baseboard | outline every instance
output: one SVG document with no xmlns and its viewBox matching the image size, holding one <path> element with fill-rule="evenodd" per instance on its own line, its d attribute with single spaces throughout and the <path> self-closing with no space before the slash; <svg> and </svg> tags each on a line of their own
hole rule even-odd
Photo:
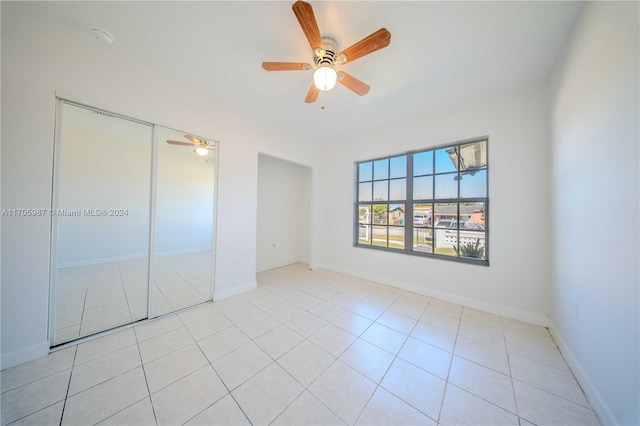
<svg viewBox="0 0 640 426">
<path fill-rule="evenodd" d="M 154 253 L 155 257 L 177 256 L 178 255 L 198 253 L 205 252 L 211 252 L 213 247 L 200 247 L 198 248 L 194 248 L 175 250 L 159 252 Z"/>
<path fill-rule="evenodd" d="M 2 370 L 30 361 L 43 357 L 49 354 L 50 348 L 50 341 L 46 341 L 39 344 L 13 352 L 2 354 L 0 360 L 0 367 Z"/>
<path fill-rule="evenodd" d="M 564 358 L 576 379 L 579 383 L 592 408 L 593 408 L 600 420 L 601 424 L 606 425 L 616 425 L 620 424 L 603 401 L 599 393 L 593 385 L 590 379 L 578 362 L 560 334 L 551 319 L 549 322 L 549 330 L 554 340 L 558 346 Z"/>
<path fill-rule="evenodd" d="M 331 269 L 324 264 L 322 263 L 309 263 L 308 265 L 310 270 L 325 269 Z"/>
<path fill-rule="evenodd" d="M 66 268 L 88 266 L 124 261 L 144 259 L 147 259 L 148 253 L 135 253 L 126 255 L 104 258 L 89 259 L 73 261 L 60 262 L 58 269 L 62 269 Z M 211 251 L 211 247 L 204 247 L 200 248 L 184 249 L 171 251 L 157 252 L 155 253 L 155 257 L 162 257 L 196 253 Z"/>
<path fill-rule="evenodd" d="M 219 291 L 214 291 L 213 301 L 217 301 L 237 295 L 257 288 L 257 280 L 243 285 L 237 286 L 232 288 Z"/>
<path fill-rule="evenodd" d="M 133 253 L 133 254 L 104 258 L 89 259 L 73 261 L 59 262 L 58 269 L 63 269 L 77 267 L 90 266 L 116 262 L 133 260 L 146 259 L 149 255 L 146 253 Z"/>
<path fill-rule="evenodd" d="M 286 261 L 259 267 L 256 268 L 256 273 L 260 273 L 273 270 L 290 266 L 298 264 L 301 264 L 309 266 L 309 269 L 314 269 L 310 265 L 309 261 L 304 259 L 298 259 L 296 260 L 288 260 Z"/>
<path fill-rule="evenodd" d="M 410 291 L 449 302 L 462 305 L 494 314 L 546 327 L 549 325 L 548 317 L 502 305 L 487 302 L 467 297 L 401 281 L 389 279 L 367 274 L 360 271 L 343 268 L 332 265 L 322 264 L 323 268 L 387 285 Z"/>
</svg>

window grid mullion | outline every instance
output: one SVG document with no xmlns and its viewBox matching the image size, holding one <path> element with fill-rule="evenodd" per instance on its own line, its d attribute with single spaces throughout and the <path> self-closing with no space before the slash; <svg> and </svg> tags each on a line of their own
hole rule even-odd
<svg viewBox="0 0 640 426">
<path fill-rule="evenodd" d="M 414 215 L 413 206 L 413 154 L 407 154 L 406 172 L 407 176 L 405 200 L 405 251 L 409 252 L 413 251 L 413 219 Z"/>
<path fill-rule="evenodd" d="M 392 223 L 391 212 L 391 204 L 404 204 L 405 208 L 404 217 L 404 237 L 405 241 L 404 252 L 422 255 L 434 255 L 440 258 L 478 264 L 476 260 L 460 257 L 461 217 L 463 204 L 477 203 L 483 206 L 484 243 L 485 253 L 481 260 L 488 266 L 488 225 L 488 162 L 480 163 L 476 162 L 470 163 L 469 167 L 486 170 L 484 185 L 485 190 L 484 197 L 461 198 L 461 186 L 463 158 L 461 154 L 462 146 L 477 143 L 484 143 L 484 149 L 488 151 L 488 138 L 479 138 L 474 140 L 460 141 L 456 143 L 424 150 L 417 150 L 406 153 L 405 200 L 391 199 L 391 181 L 403 178 L 397 177 L 392 179 L 391 170 L 391 160 L 402 155 L 397 155 L 356 163 L 356 165 L 370 163 L 372 168 L 372 175 L 369 182 L 371 194 L 370 199 L 371 220 L 369 225 L 371 237 L 369 244 L 373 248 L 399 250 L 393 247 L 390 240 Z M 436 218 L 436 204 L 446 204 L 453 205 L 456 218 L 455 234 L 456 238 L 455 246 L 457 249 L 455 254 L 435 254 L 436 230 L 435 226 Z M 432 198 L 414 200 L 414 154 L 431 152 L 432 173 L 422 174 L 418 177 L 431 176 Z M 430 213 L 430 225 L 423 228 L 431 233 L 430 251 L 414 251 L 414 217 L 416 213 L 414 207 L 416 203 L 423 205 L 424 209 Z M 373 245 L 373 208 L 374 204 L 385 205 L 387 215 L 384 219 L 386 232 L 386 247 Z M 456 160 L 456 171 L 451 171 L 436 173 L 436 155 L 437 151 L 451 146 L 455 150 Z M 453 176 L 456 180 L 457 193 L 455 198 L 436 199 L 436 176 Z M 386 181 L 387 196 L 385 201 L 374 201 L 374 183 Z M 375 179 L 374 162 L 386 159 L 387 175 L 386 179 Z M 359 208 L 358 202 L 360 189 L 358 185 L 356 193 L 357 200 L 356 207 L 356 227 L 358 222 Z M 356 245 L 359 245 L 359 230 L 356 234 Z M 360 184 L 360 170 L 358 166 L 357 181 Z M 446 242 L 444 247 L 450 247 L 451 242 Z M 441 214 L 447 211 L 443 208 Z M 401 227 L 393 224 L 394 228 Z M 486 151 L 484 155 L 488 157 Z"/>
<path fill-rule="evenodd" d="M 460 169 L 461 163 L 461 145 L 456 145 L 457 169 L 457 197 L 457 223 L 456 240 L 455 247 L 456 253 L 456 257 L 460 258 L 460 234 L 461 218 L 460 193 L 461 173 Z"/>
</svg>

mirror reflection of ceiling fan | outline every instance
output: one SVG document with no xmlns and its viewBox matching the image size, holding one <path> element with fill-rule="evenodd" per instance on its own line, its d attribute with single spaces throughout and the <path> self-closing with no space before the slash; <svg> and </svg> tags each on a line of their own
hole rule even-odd
<svg viewBox="0 0 640 426">
<path fill-rule="evenodd" d="M 195 148 L 193 152 L 201 156 L 207 156 L 209 152 L 214 150 L 214 142 L 209 141 L 205 139 L 201 139 L 190 135 L 184 135 L 185 138 L 191 142 L 176 141 L 174 140 L 167 140 L 166 142 L 171 145 L 190 146 L 194 146 Z"/>
<path fill-rule="evenodd" d="M 262 67 L 268 71 L 280 71 L 309 70 L 314 69 L 314 80 L 304 101 L 311 104 L 316 101 L 320 90 L 327 91 L 332 89 L 337 81 L 360 96 L 366 95 L 370 91 L 370 86 L 342 71 L 335 71 L 334 66 L 346 64 L 366 55 L 386 47 L 390 44 L 391 34 L 387 29 L 382 28 L 342 51 L 338 51 L 338 43 L 334 38 L 321 36 L 311 5 L 303 1 L 296 1 L 292 7 L 294 13 L 312 49 L 314 64 L 286 62 L 263 62 Z"/>
</svg>

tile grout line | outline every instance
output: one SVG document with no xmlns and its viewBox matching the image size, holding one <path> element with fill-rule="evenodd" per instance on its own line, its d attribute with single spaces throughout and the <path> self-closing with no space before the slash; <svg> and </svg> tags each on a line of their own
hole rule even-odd
<svg viewBox="0 0 640 426">
<path fill-rule="evenodd" d="M 512 382 L 511 391 L 514 397 L 514 403 L 516 403 L 515 393 L 513 385 L 513 379 L 511 375 L 510 362 L 509 364 L 508 352 L 506 349 L 506 342 L 505 345 L 505 355 L 507 356 L 507 360 L 509 371 L 509 375 L 473 360 L 460 355 L 454 355 L 468 362 L 489 370 L 494 373 L 507 377 Z M 453 383 L 452 385 L 496 407 L 501 410 L 513 415 L 520 419 L 517 409 L 517 404 L 514 411 L 501 406 L 494 402 L 487 399 L 483 396 L 462 387 Z M 486 346 L 490 346 L 478 341 L 462 335 L 462 337 L 472 340 L 477 343 Z M 504 337 L 504 327 L 502 323 L 502 317 L 500 317 L 502 332 Z M 464 320 L 461 319 L 461 325 Z"/>
<path fill-rule="evenodd" d="M 140 343 L 136 332 L 134 327 L 133 333 L 136 340 L 136 345 L 139 359 L 140 359 L 141 366 L 147 389 L 148 395 L 149 400 L 156 425 L 158 424 L 157 415 L 154 407 L 153 400 L 151 394 L 144 362 L 143 361 L 140 349 Z M 118 413 L 114 413 L 114 415 Z M 138 401 L 133 404 L 138 402 Z"/>
<path fill-rule="evenodd" d="M 232 398 L 247 420 L 251 423 L 247 415 L 242 408 L 235 398 L 232 394 L 228 386 L 222 379 L 217 371 L 212 364 L 212 363 L 203 351 L 198 342 L 192 335 L 183 319 L 178 315 L 178 318 L 181 322 L 194 341 L 197 348 L 207 361 L 207 363 L 225 388 L 227 392 L 226 394 L 206 407 L 202 410 L 194 415 L 185 422 L 185 424 L 192 420 L 216 404 L 228 395 Z M 193 372 L 189 374 L 166 386 L 165 388 L 191 374 L 200 369 L 198 369 Z M 232 322 L 232 326 L 236 326 Z M 220 331 L 227 330 L 225 329 Z M 221 313 L 223 316 L 225 315 Z M 232 353 L 232 351 L 228 353 Z"/>
<path fill-rule="evenodd" d="M 308 393 L 323 406 L 332 413 L 339 419 L 346 424 L 348 424 L 343 418 L 336 413 L 314 394 L 309 388 L 315 383 L 317 379 L 321 376 L 333 365 L 338 361 L 340 356 L 359 339 L 359 336 L 355 336 L 356 338 L 353 342 L 344 349 L 338 356 L 334 356 L 333 354 L 328 352 L 323 348 L 319 346 L 309 339 L 322 329 L 328 325 L 331 324 L 337 327 L 332 321 L 326 321 L 324 318 L 317 316 L 326 322 L 321 328 L 315 331 L 307 337 L 304 337 L 303 341 L 296 345 L 287 352 L 289 352 L 300 345 L 305 341 L 310 343 L 317 347 L 322 351 L 326 353 L 333 358 L 332 362 L 317 375 L 315 379 L 314 378 L 308 386 L 301 383 L 294 377 L 283 367 L 275 360 L 274 360 L 277 365 L 281 368 L 294 380 L 303 387 L 303 391 L 277 415 L 274 421 L 280 416 L 305 392 L 310 392 Z M 318 316 L 310 311 L 312 309 L 324 302 L 332 304 L 328 299 L 323 299 L 323 301 L 303 311 L 303 313 L 306 312 L 310 313 L 312 315 Z M 345 309 L 337 305 L 333 305 L 342 309 L 346 312 L 349 309 Z M 362 332 L 364 333 L 373 323 L 373 322 Z M 286 353 L 277 358 L 279 359 L 286 355 Z M 344 331 L 352 335 L 349 331 L 345 330 Z M 305 290 L 300 290 L 307 294 L 311 294 L 303 291 Z M 370 380 L 369 378 L 363 375 L 366 379 Z M 357 373 L 362 374 L 355 370 L 353 370 Z M 288 327 L 285 323 L 281 323 L 284 325 Z M 346 364 L 345 364 L 347 367 L 352 368 Z M 344 312 L 339 315 L 340 317 Z M 316 297 L 318 296 L 310 295 Z M 332 295 L 332 297 L 336 295 Z M 296 331 L 292 329 L 294 332 Z M 368 318 L 365 319 L 369 320 Z"/>
<path fill-rule="evenodd" d="M 456 340 L 454 344 L 454 349 L 452 353 L 452 359 L 454 355 L 453 352 L 455 352 L 455 345 L 457 345 L 457 340 L 460 335 L 459 333 L 461 324 L 461 320 L 462 319 L 458 318 L 458 329 L 456 333 Z M 505 410 L 504 408 L 497 405 L 479 396 L 474 393 L 470 393 L 477 397 L 482 399 L 488 403 L 504 411 L 509 412 L 509 410 Z M 472 360 L 468 360 L 471 362 L 485 368 L 489 368 Z M 448 375 L 450 374 L 450 370 L 452 365 L 452 361 L 451 362 L 449 368 L 449 372 L 447 376 L 447 384 L 448 382 Z M 502 332 L 504 336 L 504 326 L 502 326 L 502 319 L 501 322 Z M 505 346 L 505 355 L 508 355 L 508 353 Z M 491 367 L 490 370 L 495 371 Z M 497 372 L 503 374 L 505 373 Z M 575 405 L 580 405 L 579 403 Z M 420 322 L 420 320 L 417 321 Z M 571 402 L 573 401 L 568 401 Z"/>
<path fill-rule="evenodd" d="M 403 332 L 398 332 L 405 336 L 402 344 L 397 352 L 393 354 L 393 358 L 380 379 L 377 383 L 364 374 L 352 367 L 339 358 L 359 340 L 369 343 L 383 351 L 388 352 L 386 349 L 380 347 L 376 344 L 362 338 L 362 335 L 375 324 L 385 327 L 397 332 L 399 331 L 385 324 L 378 322 L 386 313 L 391 312 L 402 316 L 402 312 L 389 311 L 393 306 L 407 291 L 402 292 L 399 296 L 395 296 L 394 300 L 373 320 L 367 317 L 362 317 L 371 323 L 358 335 L 353 334 L 356 338 L 350 343 L 335 357 L 332 352 L 328 354 L 333 358 L 330 364 L 317 375 L 315 379 L 310 382 L 309 386 L 304 386 L 283 367 L 277 361 L 306 341 L 313 345 L 318 346 L 310 339 L 326 326 L 330 324 L 339 328 L 352 335 L 351 331 L 344 329 L 333 322 L 339 317 L 348 312 L 354 315 L 363 316 L 358 313 L 351 310 L 360 303 L 364 302 L 379 303 L 375 300 L 367 300 L 368 298 L 377 294 L 382 297 L 384 292 L 378 292 L 378 290 L 368 291 L 367 295 L 359 299 L 357 303 L 350 308 L 346 308 L 334 304 L 327 299 L 319 298 L 321 302 L 309 308 L 302 308 L 304 312 L 317 316 L 325 322 L 322 327 L 312 333 L 307 337 L 302 336 L 303 340 L 299 342 L 284 353 L 277 357 L 266 352 L 255 340 L 258 339 L 274 329 L 283 325 L 296 332 L 284 322 L 277 318 L 278 325 L 265 333 L 261 334 L 254 339 L 249 337 L 237 324 L 250 319 L 254 317 L 254 315 L 237 322 L 229 320 L 230 326 L 199 339 L 203 340 L 227 329 L 230 327 L 236 327 L 249 341 L 244 344 L 251 342 L 258 346 L 261 351 L 266 353 L 271 360 L 265 367 L 254 373 L 246 380 L 234 388 L 234 391 L 247 382 L 274 364 L 281 368 L 297 383 L 301 385 L 304 390 L 294 398 L 292 402 L 289 402 L 286 406 L 276 417 L 276 419 L 296 401 L 299 399 L 304 392 L 308 392 L 325 408 L 342 420 L 341 417 L 336 414 L 312 393 L 309 389 L 326 371 L 339 360 L 348 367 L 366 379 L 375 383 L 375 386 L 372 393 L 369 397 L 356 417 L 356 421 L 361 418 L 364 411 L 379 388 L 385 389 L 382 384 L 391 367 L 398 358 L 403 359 L 399 355 L 408 342 L 411 335 L 422 321 L 421 319 L 434 299 L 431 297 L 422 310 L 421 314 L 407 334 Z M 458 321 L 456 333 L 445 379 L 445 384 L 438 414 L 438 421 L 441 419 L 445 396 L 450 383 L 453 387 L 463 389 L 449 382 L 453 359 L 455 355 L 455 351 L 461 335 L 460 332 L 463 324 L 464 310 L 467 308 L 463 306 L 460 314 L 457 319 Z M 505 352 L 508 370 L 508 375 L 510 379 L 512 389 L 511 389 L 515 404 L 515 415 L 521 422 L 526 420 L 521 418 L 519 414 L 518 401 L 515 394 L 515 382 L 529 383 L 514 379 L 512 372 L 512 356 L 507 348 L 506 341 L 507 331 L 504 324 L 503 317 L 500 317 L 500 322 L 502 329 L 502 341 L 505 346 Z M 198 341 L 194 337 L 189 329 L 188 329 L 184 319 L 178 316 L 178 319 L 183 326 L 195 344 L 198 345 L 198 349 L 208 362 L 208 364 L 214 371 L 227 390 L 227 394 L 231 395 L 234 402 L 240 409 L 245 417 L 249 419 L 241 406 L 238 403 L 227 386 L 213 367 L 212 362 L 208 359 Z M 338 307 L 344 311 L 332 320 L 328 320 L 310 311 L 323 303 L 327 303 Z M 78 344 L 74 348 L 73 361 L 65 395 L 59 424 L 62 424 L 68 398 L 69 398 L 70 386 L 78 358 Z M 147 387 L 149 398 L 151 400 L 149 384 L 147 379 L 145 365 L 143 364 L 140 349 L 140 342 L 138 342 L 138 337 L 134 329 L 134 334 L 141 364 Z M 566 398 L 533 385 L 529 385 L 534 388 L 564 400 L 580 407 L 591 409 L 589 407 L 585 407 Z M 509 412 L 509 411 L 478 395 L 473 392 L 462 389 L 470 394 L 504 411 Z M 253 303 L 256 299 L 248 300 L 243 298 L 243 301 L 261 310 L 261 313 L 265 313 L 269 314 L 268 311 Z M 501 372 L 485 366 L 472 360 L 468 361 L 472 363 L 498 373 L 505 374 Z M 295 288 L 305 294 L 315 297 L 318 297 L 303 290 L 304 286 L 301 285 Z M 339 294 L 343 294 L 352 297 L 351 295 L 335 289 L 331 288 L 332 291 L 336 291 L 336 294 L 332 295 L 329 299 Z M 214 402 L 206 408 L 195 415 L 195 417 L 220 401 L 224 396 Z M 106 418 L 109 418 L 143 400 L 140 400 L 117 412 Z M 439 347 L 418 339 L 417 340 L 427 345 L 440 349 Z M 419 369 L 425 371 L 422 367 L 418 366 L 411 362 L 404 361 Z M 156 412 L 151 401 L 154 418 L 157 424 Z M 229 319 L 222 311 L 217 310 L 225 319 Z M 266 293 L 276 296 L 269 289 L 265 289 Z M 398 397 L 398 399 L 406 403 L 414 409 L 413 405 L 409 404 L 403 399 Z M 133 370 L 129 370 L 116 376 L 107 381 L 126 373 Z M 428 371 L 427 371 L 431 376 L 440 377 Z M 79 394 L 95 386 L 93 386 L 77 393 Z M 553 365 L 549 366 L 545 363 L 541 363 L 551 368 L 555 368 Z M 327 352 L 323 347 L 318 348 L 324 352 Z M 394 294 L 389 294 L 388 297 L 393 298 Z M 485 323 L 479 322 L 474 322 L 480 325 Z M 282 299 L 286 302 L 292 303 L 288 300 Z M 424 414 L 420 409 L 416 411 Z M 85 293 L 85 303 L 86 301 L 87 293 Z M 313 285 L 321 285 L 314 282 Z M 277 308 L 277 305 L 270 308 Z M 167 333 L 163 332 L 159 336 Z M 530 361 L 537 362 L 535 359 Z M 469 321 L 471 324 L 475 321 Z M 434 325 L 435 329 L 439 327 Z"/>
<path fill-rule="evenodd" d="M 88 277 L 87 281 L 87 285 L 85 289 L 85 296 L 83 300 L 82 314 L 81 315 L 79 327 L 78 332 L 78 337 L 82 336 L 82 331 L 84 320 L 85 312 L 87 309 L 87 302 L 89 291 L 90 283 L 91 281 Z"/>
<path fill-rule="evenodd" d="M 62 424 L 62 420 L 63 420 L 66 407 L 67 400 L 69 396 L 70 386 L 73 375 L 73 371 L 75 367 L 75 364 L 77 356 L 77 344 L 74 348 L 74 357 L 73 361 L 71 365 L 71 369 L 68 382 L 63 404 L 62 411 L 60 415 L 59 426 L 63 425 Z"/>
<path fill-rule="evenodd" d="M 381 388 L 391 394 L 396 395 L 386 389 L 381 385 L 392 366 L 399 357 L 398 356 L 406 344 L 413 331 L 416 327 L 420 320 L 416 320 L 416 322 L 413 326 L 411 330 L 407 335 L 402 345 L 399 349 L 397 353 L 394 355 L 392 360 L 387 367 L 372 393 L 360 412 L 354 423 L 358 421 L 362 415 L 373 397 L 377 391 Z M 415 409 L 428 417 L 430 417 L 423 412 L 397 396 L 396 397 L 400 400 L 411 407 Z M 425 311 L 428 304 L 424 306 L 423 313 Z M 387 312 L 389 308 L 386 309 L 381 316 L 386 312 Z M 398 299 L 396 297 L 396 302 Z M 400 359 L 404 361 L 401 357 Z M 385 349 L 379 348 L 383 350 Z"/>
<path fill-rule="evenodd" d="M 448 370 L 444 388 L 438 414 L 438 418 L 436 420 L 438 424 L 440 424 L 440 420 L 442 416 L 442 412 L 447 391 L 449 384 L 449 378 L 453 361 L 454 354 L 458 339 L 461 324 L 462 320 L 462 315 L 464 310 L 463 306 L 460 312 L 460 316 L 458 319 L 458 325 L 457 330 L 455 334 L 456 336 L 454 342 L 453 349 L 452 347 L 451 357 Z"/>
<path fill-rule="evenodd" d="M 279 367 L 290 377 L 304 389 L 300 394 L 279 413 L 277 415 L 274 420 L 278 418 L 294 402 L 306 391 L 308 391 L 308 386 L 306 386 L 301 383 L 294 377 L 284 368 L 280 364 L 277 360 L 283 357 L 286 353 L 277 358 L 274 358 L 269 354 L 265 352 L 270 358 L 271 358 L 272 362 L 259 371 L 243 382 L 237 386 L 234 390 L 238 389 L 241 385 L 245 383 L 270 366 L 275 364 Z M 250 339 L 250 341 L 259 347 L 264 352 L 264 350 L 256 342 L 255 344 L 255 339 L 253 339 L 246 334 L 241 328 L 237 327 L 237 323 L 235 323 L 228 317 L 226 318 L 230 320 L 234 327 L 238 328 L 246 337 Z M 222 382 L 229 391 L 229 394 L 234 400 L 245 416 L 251 424 L 251 421 L 231 392 L 228 388 L 226 383 Z M 310 336 L 316 333 L 314 332 L 308 337 L 300 336 L 304 339 L 286 352 L 289 352 L 297 347 L 306 341 L 315 345 L 314 343 L 309 340 Z M 277 326 L 284 326 L 291 330 L 297 334 L 296 330 L 294 330 L 285 323 L 287 321 L 283 322 L 276 318 L 280 324 Z M 251 305 L 255 306 L 263 311 L 262 313 L 268 313 L 268 311 L 263 309 L 257 305 L 253 304 L 251 300 L 245 300 L 246 302 L 251 304 Z M 308 311 L 309 309 L 305 309 L 297 305 L 295 305 L 305 310 L 299 314 L 288 320 L 290 320 L 306 312 L 311 313 L 309 314 L 316 315 Z M 337 360 L 337 358 L 332 361 L 332 363 L 319 374 L 321 375 L 331 365 Z M 248 320 L 260 314 L 256 314 L 255 316 L 239 321 L 238 323 Z M 272 329 L 256 337 L 256 339 L 266 334 L 273 329 Z M 323 406 L 325 404 L 316 398 Z M 314 307 L 317 305 L 313 305 L 310 309 Z M 337 414 L 333 413 L 339 418 L 340 418 Z M 324 351 L 324 349 L 320 348 L 319 349 Z M 215 372 L 215 368 L 211 365 L 214 370 Z M 329 408 L 324 406 L 332 412 Z M 285 301 L 291 303 L 293 302 L 287 301 Z M 312 395 L 314 394 L 309 391 Z M 302 292 L 308 294 L 310 293 Z M 328 354 L 332 356 L 334 355 Z M 312 382 L 309 386 L 311 386 Z"/>
<path fill-rule="evenodd" d="M 511 364 L 511 360 L 510 353 L 508 349 L 506 338 L 506 335 L 503 318 L 501 315 L 500 319 L 502 327 L 502 333 L 504 341 L 506 357 L 507 357 L 507 363 L 509 371 L 509 377 L 511 384 L 511 388 L 514 401 L 515 410 L 515 414 L 517 417 L 519 424 L 522 424 L 522 420 L 526 420 L 520 416 L 518 399 L 515 390 L 515 386 Z"/>
<path fill-rule="evenodd" d="M 589 404 L 587 407 L 564 396 L 529 382 L 522 379 L 514 378 L 511 372 L 511 354 L 507 347 L 507 355 L 514 394 L 514 398 L 516 405 L 516 411 L 518 408 L 518 401 L 515 392 L 515 382 L 522 383 L 533 388 L 550 395 L 563 400 L 568 403 L 575 405 L 582 408 L 590 410 L 595 413 Z M 579 389 L 584 397 L 584 393 L 580 385 L 573 374 L 570 369 L 568 371 L 547 363 L 528 357 L 526 354 L 517 353 L 513 354 L 536 364 L 539 364 L 546 368 L 550 368 L 564 373 L 568 372 L 575 381 Z M 518 412 L 518 417 L 528 422 L 529 421 L 519 416 Z M 561 356 L 562 355 L 557 346 L 554 348 L 559 350 Z M 588 402 L 585 395 L 585 400 Z M 563 356 L 563 361 L 565 362 Z"/>
<path fill-rule="evenodd" d="M 120 281 L 125 300 L 127 305 L 127 309 L 129 313 L 129 318 L 128 323 L 132 322 L 134 320 L 133 317 L 133 313 L 131 309 L 131 306 L 129 302 L 129 298 L 127 294 L 121 268 L 119 260 L 117 263 L 119 276 L 120 276 Z"/>
<path fill-rule="evenodd" d="M 145 372 L 140 353 L 137 338 L 134 331 L 134 335 L 136 339 L 136 344 L 138 351 L 138 356 L 140 360 L 140 365 L 134 367 L 128 370 L 122 372 L 106 380 L 91 386 L 78 392 L 72 396 L 80 395 L 86 391 L 90 390 L 131 372 L 138 368 L 142 368 L 142 371 L 145 378 L 145 384 L 147 388 L 149 395 L 133 402 L 127 406 L 115 412 L 100 420 L 99 420 L 98 424 L 116 415 L 138 403 L 142 401 L 146 398 L 149 398 L 151 403 L 150 394 Z M 135 344 L 132 344 L 120 349 L 110 352 L 103 356 L 106 356 L 128 349 Z M 91 362 L 99 359 L 103 357 L 98 357 L 79 365 L 84 365 Z M 154 413 L 154 420 L 155 418 L 155 411 Z M 152 410 L 153 412 L 153 405 Z M 157 425 L 157 419 L 156 422 Z"/>
</svg>

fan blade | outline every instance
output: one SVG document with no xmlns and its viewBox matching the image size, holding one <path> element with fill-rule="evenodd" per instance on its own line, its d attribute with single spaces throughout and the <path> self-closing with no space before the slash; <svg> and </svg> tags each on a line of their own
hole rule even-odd
<svg viewBox="0 0 640 426">
<path fill-rule="evenodd" d="M 309 3 L 300 0 L 295 2 L 292 6 L 293 11 L 311 47 L 317 56 L 322 56 L 324 53 L 324 44 L 314 14 L 312 7 Z"/>
<path fill-rule="evenodd" d="M 355 60 L 361 57 L 386 47 L 390 44 L 391 36 L 390 32 L 386 28 L 382 28 L 363 39 L 341 52 L 337 56 L 337 61 L 341 63 L 353 62 Z"/>
<path fill-rule="evenodd" d="M 200 145 L 207 142 L 206 140 L 200 139 L 195 137 L 191 135 L 184 135 L 184 137 L 190 141 L 195 145 Z"/>
<path fill-rule="evenodd" d="M 305 99 L 306 104 L 307 103 L 312 103 L 316 101 L 320 91 L 316 86 L 314 82 L 312 82 L 311 86 Z"/>
<path fill-rule="evenodd" d="M 312 68 L 311 64 L 305 63 L 281 62 L 263 62 L 261 67 L 267 71 L 291 71 L 308 70 Z"/>
<path fill-rule="evenodd" d="M 338 82 L 354 92 L 359 95 L 362 96 L 368 93 L 371 87 L 369 86 L 358 79 L 342 71 L 337 73 L 338 78 Z"/>
<path fill-rule="evenodd" d="M 171 140 L 167 140 L 168 145 L 169 144 L 176 145 L 188 146 L 192 146 L 195 144 L 188 142 L 184 142 Z"/>
</svg>

